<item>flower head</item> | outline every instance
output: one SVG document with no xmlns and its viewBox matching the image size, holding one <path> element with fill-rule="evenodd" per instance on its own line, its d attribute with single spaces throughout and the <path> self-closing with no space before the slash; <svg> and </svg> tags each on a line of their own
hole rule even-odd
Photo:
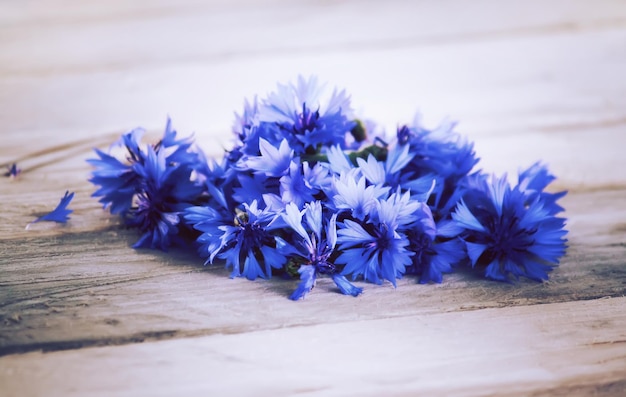
<svg viewBox="0 0 626 397">
<path fill-rule="evenodd" d="M 193 138 L 178 139 L 176 131 L 172 129 L 171 122 L 168 118 L 163 137 L 156 145 L 142 148 L 139 142 L 144 130 L 135 129 L 124 135 L 117 144 L 126 147 L 127 158 L 123 162 L 115 157 L 96 149 L 97 158 L 88 160 L 94 167 L 90 181 L 99 187 L 92 196 L 99 197 L 105 208 L 109 207 L 112 214 L 120 214 L 128 226 L 138 228 L 141 233 L 140 239 L 134 244 L 134 248 L 145 247 L 165 250 L 175 241 L 181 241 L 179 234 L 180 213 L 195 202 L 203 191 L 202 185 L 192 180 L 192 174 L 196 172 L 200 173 L 207 168 L 200 160 L 204 158 L 203 154 L 193 147 Z"/>
<path fill-rule="evenodd" d="M 347 219 L 340 223 L 341 227 L 338 231 L 338 241 L 342 252 L 335 262 L 346 265 L 341 274 L 346 275 L 352 274 L 354 279 L 361 274 L 368 281 L 379 284 L 384 280 L 390 281 L 396 287 L 396 278 L 401 278 L 405 271 L 406 266 L 410 265 L 413 253 L 408 250 L 409 241 L 404 234 L 398 231 L 398 214 L 399 208 L 389 201 L 383 200 L 376 200 L 376 208 L 366 222 Z"/>
<path fill-rule="evenodd" d="M 140 238 L 132 247 L 146 247 L 166 250 L 172 243 L 172 239 L 178 241 L 180 216 L 183 210 L 191 205 L 201 192 L 201 188 L 190 180 L 192 168 L 181 164 L 167 164 L 165 152 L 148 147 L 145 154 L 145 162 L 133 164 L 133 170 L 140 178 L 140 188 L 134 197 L 135 204 L 125 215 L 126 225 L 138 228 L 142 234 Z"/>
<path fill-rule="evenodd" d="M 482 190 L 474 190 L 463 198 L 452 216 L 456 223 L 464 229 L 461 236 L 465 242 L 471 266 L 484 269 L 486 277 L 503 281 L 522 276 L 536 280 L 546 280 L 552 267 L 558 264 L 560 257 L 564 255 L 566 246 L 564 220 L 553 215 L 551 210 L 541 200 L 538 196 L 530 202 L 519 186 L 511 188 L 504 177 L 499 179 L 495 178 L 486 184 Z"/>
<path fill-rule="evenodd" d="M 456 123 L 447 120 L 433 130 L 428 130 L 422 126 L 418 114 L 412 127 L 404 126 L 398 129 L 397 136 L 398 142 L 410 146 L 411 161 L 401 170 L 403 185 L 409 188 L 417 181 L 424 180 L 436 180 L 428 202 L 432 210 L 435 221 L 449 220 L 451 212 L 466 190 L 466 179 L 471 171 L 478 161 L 472 144 L 458 134 L 454 130 Z"/>
<path fill-rule="evenodd" d="M 333 204 L 336 209 L 350 211 L 351 216 L 359 220 L 364 221 L 367 215 L 373 212 L 377 205 L 377 200 L 388 195 L 389 188 L 376 185 L 367 185 L 365 176 L 359 176 L 358 169 L 343 174 L 335 180 L 334 188 L 336 192 L 333 197 Z"/>
<path fill-rule="evenodd" d="M 278 127 L 281 137 L 288 139 L 291 146 L 297 154 L 316 152 L 319 146 L 345 145 L 346 137 L 354 125 L 349 98 L 344 91 L 334 91 L 326 101 L 322 102 L 322 87 L 318 86 L 317 79 L 313 77 L 306 79 L 300 76 L 296 85 L 278 85 L 277 91 L 270 94 L 259 108 L 258 118 L 261 123 L 270 123 Z"/>
<path fill-rule="evenodd" d="M 358 296 L 363 290 L 354 286 L 342 275 L 337 273 L 337 269 L 332 260 L 337 240 L 336 221 L 337 215 L 333 214 L 329 219 L 324 215 L 321 202 L 317 201 L 306 204 L 304 210 L 300 211 L 294 203 L 290 203 L 286 206 L 285 211 L 282 215 L 284 222 L 295 232 L 293 245 L 287 251 L 296 263 L 300 264 L 299 270 L 301 281 L 298 287 L 290 297 L 293 301 L 304 297 L 314 287 L 317 276 L 321 274 L 330 275 L 342 293 L 347 295 Z"/>
<path fill-rule="evenodd" d="M 204 232 L 198 239 L 211 264 L 216 257 L 226 260 L 226 266 L 232 268 L 231 278 L 243 276 L 251 280 L 258 278 L 270 278 L 272 274 L 272 268 L 281 268 L 286 262 L 285 256 L 278 251 L 277 246 L 280 242 L 272 232 L 270 224 L 278 216 L 271 210 L 260 210 L 256 200 L 250 204 L 243 204 L 244 210 L 237 210 L 232 222 L 224 222 L 222 216 L 214 210 L 208 209 L 201 210 L 197 207 L 188 209 L 185 216 L 187 220 L 192 222 L 195 228 Z M 213 222 L 218 221 L 217 225 Z"/>
</svg>

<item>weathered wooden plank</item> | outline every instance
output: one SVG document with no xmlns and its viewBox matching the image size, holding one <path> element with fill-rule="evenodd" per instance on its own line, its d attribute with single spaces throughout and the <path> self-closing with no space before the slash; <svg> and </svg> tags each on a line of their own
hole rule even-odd
<svg viewBox="0 0 626 397">
<path fill-rule="evenodd" d="M 621 149 L 626 143 L 626 4 L 622 1 L 474 1 L 416 1 L 295 3 L 279 0 L 260 6 L 253 2 L 128 2 L 115 0 L 104 3 L 55 1 L 33 7 L 26 2 L 0 2 L 0 164 L 18 160 L 25 172 L 18 181 L 0 180 L 0 354 L 115 344 L 124 346 L 0 357 L 0 383 L 3 393 L 21 395 L 202 394 L 256 394 L 256 387 L 268 394 L 380 395 L 392 389 L 397 395 L 431 394 L 618 395 L 625 393 L 624 296 L 626 288 L 626 162 Z M 559 177 L 555 187 L 572 190 L 564 200 L 571 248 L 549 283 L 498 284 L 462 272 L 447 277 L 442 285 L 416 285 L 412 279 L 401 280 L 398 287 L 365 285 L 366 293 L 357 299 L 340 296 L 326 279 L 303 303 L 285 299 L 297 282 L 229 280 L 221 267 L 203 268 L 193 253 L 177 251 L 167 254 L 130 249 L 135 236 L 103 212 L 92 198 L 85 161 L 90 147 L 108 144 L 123 130 L 142 124 L 157 133 L 169 113 L 183 134 L 196 129 L 200 144 L 215 156 L 228 141 L 228 127 L 244 96 L 263 94 L 300 73 L 317 75 L 348 90 L 360 115 L 378 120 L 390 129 L 410 119 L 417 105 L 431 124 L 447 114 L 461 121 L 460 130 L 474 140 L 484 169 L 500 173 L 544 159 Z M 77 192 L 71 221 L 65 226 L 39 224 L 27 231 L 23 227 L 37 215 L 51 209 L 66 189 Z M 66 383 L 65 370 L 74 374 L 75 383 Z M 175 339 L 135 346 L 132 342 Z"/>
<path fill-rule="evenodd" d="M 428 35 L 504 29 L 504 33 L 457 42 L 437 39 L 430 44 L 421 41 L 384 52 L 384 62 L 369 61 L 381 49 L 361 49 L 336 53 L 276 57 L 271 51 L 255 60 L 255 73 L 244 79 L 223 79 L 227 69 L 240 68 L 235 77 L 249 71 L 248 62 L 191 62 L 184 56 L 165 66 L 153 60 L 113 72 L 98 63 L 111 53 L 59 58 L 38 50 L 35 44 L 55 39 L 30 33 L 28 29 L 50 29 L 68 38 L 59 15 L 45 19 L 41 27 L 12 24 L 3 28 L 26 46 L 24 57 L 17 52 L 11 62 L 25 62 L 19 70 L 4 66 L 0 106 L 8 117 L 3 132 L 2 160 L 8 162 L 57 145 L 68 145 L 64 150 L 23 160 L 24 173 L 19 181 L 0 180 L 0 252 L 7 253 L 0 263 L 2 329 L 0 343 L 5 352 L 43 348 L 48 349 L 220 332 L 242 332 L 256 328 L 273 328 L 275 324 L 329 322 L 349 319 L 562 301 L 624 295 L 624 190 L 606 190 L 607 186 L 626 186 L 625 174 L 613 170 L 623 168 L 625 159 L 619 151 L 626 138 L 623 132 L 626 79 L 614 78 L 626 55 L 616 50 L 626 37 L 626 31 L 619 23 L 621 8 L 611 1 L 590 11 L 552 14 L 542 22 L 534 15 L 514 20 L 515 35 L 493 18 L 489 20 L 499 26 L 448 27 L 439 33 L 434 25 L 414 33 Z M 388 121 L 390 115 L 404 117 L 420 102 L 428 103 L 425 110 L 460 112 L 487 170 L 501 171 L 543 159 L 560 175 L 559 186 L 577 191 L 564 200 L 571 229 L 569 254 L 548 284 L 523 283 L 518 287 L 473 280 L 469 274 L 451 275 L 442 286 L 417 286 L 407 278 L 396 291 L 369 286 L 367 294 L 356 302 L 334 294 L 314 294 L 308 303 L 295 305 L 284 298 L 296 282 L 275 281 L 256 283 L 226 279 L 226 272 L 218 268 L 202 269 L 192 254 L 166 255 L 133 251 L 128 246 L 134 234 L 119 228 L 88 196 L 86 157 L 92 135 L 93 146 L 112 141 L 121 128 L 164 117 L 166 105 L 202 114 L 201 106 L 224 105 L 223 92 L 249 95 L 278 77 L 305 64 L 346 82 L 358 105 L 362 97 L 373 116 Z M 51 209 L 66 188 L 77 192 L 72 220 L 66 227 L 42 224 L 26 232 L 23 227 L 38 213 Z M 226 111 L 210 114 L 221 121 L 199 135 L 200 144 L 217 154 L 213 140 L 226 141 L 224 131 L 242 97 L 237 97 Z M 160 27 L 152 19 L 135 21 L 133 12 L 126 23 L 149 31 Z M 49 60 L 61 63 L 49 73 L 37 73 L 28 67 Z M 186 8 L 161 17 L 172 23 L 192 11 Z M 337 307 L 335 315 L 320 314 L 319 301 Z M 94 33 L 75 36 L 72 40 L 113 39 Z M 256 317 L 242 316 L 243 303 L 255 306 Z M 74 21 L 79 28 L 92 33 L 94 26 L 81 22 L 82 14 Z M 78 108 L 55 100 L 62 90 Z M 97 21 L 103 28 L 116 25 L 114 16 Z M 190 98 L 183 94 L 192 84 L 203 88 Z M 154 103 L 166 91 L 178 100 Z M 392 72 L 395 82 L 371 77 Z M 393 13 L 400 15 L 408 4 L 396 3 Z M 370 68 L 344 68 L 349 63 L 368 64 Z M 87 70 L 74 70 L 76 62 L 86 62 Z M 110 84 L 127 77 L 133 84 Z M 219 95 L 209 89 L 219 80 Z M 346 10 L 367 12 L 354 4 Z M 581 77 L 589 72 L 595 73 L 592 81 Z M 57 133 L 53 140 L 35 138 Z M 322 282 L 318 289 L 332 288 Z M 135 59 L 124 54 L 126 63 Z M 93 17 L 97 12 L 82 10 Z"/>
<path fill-rule="evenodd" d="M 414 315 L 381 319 L 363 319 L 336 323 L 301 326 L 279 325 L 279 329 L 232 335 L 218 335 L 116 347 L 93 348 L 44 354 L 38 352 L 0 358 L 0 383 L 6 396 L 36 396 L 179 395 L 290 396 L 299 394 L 333 396 L 486 395 L 518 395 L 619 396 L 626 391 L 626 297 L 590 301 L 478 310 L 469 312 Z"/>
<path fill-rule="evenodd" d="M 418 106 L 432 124 L 447 114 L 461 121 L 460 129 L 476 141 L 485 169 L 510 172 L 540 159 L 549 162 L 567 185 L 623 185 L 621 173 L 611 171 L 626 167 L 617 147 L 623 146 L 626 102 L 626 56 L 624 52 L 626 7 L 622 1 L 584 2 L 485 2 L 472 7 L 473 18 L 450 13 L 450 9 L 463 9 L 461 2 L 373 2 L 367 7 L 356 1 L 321 7 L 311 2 L 295 16 L 294 8 L 277 1 L 267 12 L 284 22 L 271 24 L 250 4 L 234 11 L 228 7 L 186 3 L 177 8 L 162 4 L 146 6 L 145 14 L 120 2 L 112 3 L 108 12 L 102 6 L 86 5 L 67 11 L 67 4 L 25 12 L 17 5 L 2 3 L 15 20 L 0 27 L 6 42 L 0 55 L 0 113 L 4 131 L 0 162 L 10 161 L 13 153 L 31 149 L 22 142 L 27 135 L 34 149 L 41 149 L 48 137 L 55 136 L 55 144 L 143 125 L 152 129 L 161 128 L 168 113 L 183 132 L 195 131 L 217 155 L 221 144 L 226 144 L 233 111 L 240 108 L 243 98 L 272 90 L 276 81 L 289 81 L 299 73 L 320 75 L 321 79 L 348 89 L 361 116 L 370 117 L 391 128 L 410 119 Z M 226 44 L 239 56 L 222 60 L 204 56 Z M 326 18 L 347 19 L 355 22 L 327 24 L 323 34 L 313 34 Z M 397 45 L 372 46 L 373 37 L 386 37 Z M 285 52 L 276 55 L 268 45 L 287 45 Z M 235 42 L 213 40 L 216 29 L 226 29 L 219 35 Z M 269 38 L 258 33 L 260 25 L 273 29 Z M 334 52 L 324 50 L 335 41 L 344 46 Z M 190 29 L 187 20 L 208 19 Z M 246 52 L 249 47 L 259 48 L 257 55 Z M 360 47 L 352 44 L 351 36 L 359 38 Z M 483 143 L 484 136 L 498 137 Z M 185 29 L 174 29 L 177 23 L 185 25 Z M 447 23 L 433 23 L 443 17 Z"/>
<path fill-rule="evenodd" d="M 277 280 L 252 282 L 228 279 L 228 272 L 220 266 L 204 267 L 194 253 L 175 251 L 167 254 L 151 251 L 136 251 L 129 247 L 137 236 L 115 223 L 111 224 L 83 189 L 77 199 L 77 225 L 72 220 L 65 228 L 48 225 L 22 232 L 19 238 L 0 241 L 0 251 L 6 255 L 0 266 L 0 354 L 37 349 L 52 350 L 94 345 L 128 343 L 136 340 L 168 338 L 219 333 L 244 333 L 252 330 L 321 323 L 330 323 L 454 311 L 623 296 L 626 291 L 626 252 L 624 234 L 626 206 L 621 198 L 626 194 L 625 190 L 576 193 L 564 199 L 570 226 L 570 249 L 561 266 L 554 272 L 549 283 L 521 282 L 511 285 L 482 280 L 463 272 L 447 276 L 442 285 L 417 285 L 412 277 L 400 281 L 396 291 L 390 286 L 363 285 L 366 289 L 364 296 L 355 299 L 334 293 L 332 282 L 322 281 L 307 301 L 295 303 L 285 299 L 298 281 Z M 30 218 L 21 215 L 9 220 L 20 227 Z"/>
</svg>

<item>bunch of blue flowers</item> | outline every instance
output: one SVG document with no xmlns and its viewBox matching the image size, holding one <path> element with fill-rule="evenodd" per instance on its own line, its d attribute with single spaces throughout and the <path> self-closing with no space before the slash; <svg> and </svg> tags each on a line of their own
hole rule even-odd
<svg viewBox="0 0 626 397">
<path fill-rule="evenodd" d="M 208 159 L 190 138 L 178 139 L 169 119 L 163 137 L 156 145 L 141 147 L 141 129 L 124 134 L 118 144 L 127 150 L 123 160 L 97 149 L 91 182 L 99 187 L 94 194 L 111 213 L 120 215 L 128 226 L 140 229 L 141 237 L 134 246 L 165 250 L 172 245 L 195 245 L 207 264 L 223 260 L 232 277 L 267 278 L 276 275 L 301 279 L 290 298 L 297 301 L 312 290 L 318 277 L 328 275 L 343 294 L 357 296 L 363 292 L 348 279 L 396 286 L 396 281 L 406 275 L 414 275 L 420 283 L 442 282 L 442 275 L 464 265 L 494 280 L 511 281 L 521 276 L 542 281 L 566 252 L 565 219 L 556 216 L 564 209 L 556 203 L 566 192 L 552 193 L 543 191 L 554 178 L 543 164 L 535 164 L 520 173 L 518 184 L 474 170 L 478 161 L 472 144 L 454 132 L 455 123 L 446 122 L 431 131 L 423 127 L 417 119 L 413 125 L 403 125 L 390 137 L 354 117 L 347 93 L 335 90 L 327 96 L 315 78 L 299 78 L 296 84 L 281 85 L 265 99 L 246 102 L 243 113 L 237 116 L 234 128 L 236 142 L 221 159 Z"/>
</svg>

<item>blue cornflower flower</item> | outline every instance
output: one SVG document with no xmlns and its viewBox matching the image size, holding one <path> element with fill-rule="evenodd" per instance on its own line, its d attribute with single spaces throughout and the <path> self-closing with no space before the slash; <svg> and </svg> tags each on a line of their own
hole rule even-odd
<svg viewBox="0 0 626 397">
<path fill-rule="evenodd" d="M 231 278 L 243 276 L 251 280 L 258 278 L 271 278 L 272 268 L 281 268 L 286 262 L 285 256 L 278 251 L 277 247 L 281 242 L 272 232 L 270 224 L 278 215 L 270 210 L 259 210 L 256 200 L 249 204 L 243 203 L 245 211 L 237 210 L 232 224 L 222 224 L 217 226 L 219 232 L 210 229 L 202 234 L 198 240 L 207 250 L 208 256 L 208 262 L 213 263 L 214 258 L 226 259 L 226 266 L 232 268 Z M 189 221 L 193 215 L 197 222 L 195 227 L 199 230 L 206 230 L 204 226 L 209 226 L 213 220 L 220 219 L 220 215 L 209 211 L 201 213 L 196 209 L 188 210 L 186 216 Z M 201 221 L 204 215 L 206 220 Z"/>
<path fill-rule="evenodd" d="M 132 168 L 132 163 L 142 163 L 144 160 L 144 153 L 140 150 L 138 141 L 143 134 L 143 129 L 135 129 L 123 135 L 119 141 L 114 146 L 122 144 L 126 147 L 128 155 L 126 164 L 113 156 L 95 148 L 98 159 L 90 159 L 86 160 L 95 168 L 89 181 L 95 185 L 101 187 L 92 194 L 92 197 L 100 197 L 99 201 L 105 209 L 109 206 L 111 214 L 118 214 L 125 215 L 131 208 L 134 195 L 139 191 L 140 187 L 139 175 L 134 172 Z"/>
<path fill-rule="evenodd" d="M 59 223 L 66 223 L 69 218 L 69 214 L 74 211 L 66 208 L 74 197 L 74 193 L 69 193 L 69 191 L 66 191 L 64 197 L 60 201 L 56 208 L 50 212 L 44 215 L 29 223 L 26 227 L 27 230 L 32 224 L 42 221 L 51 221 Z"/>
<path fill-rule="evenodd" d="M 415 118 L 414 127 L 402 126 L 397 130 L 397 140 L 402 145 L 410 145 L 411 161 L 401 170 L 403 187 L 415 190 L 414 181 L 434 179 L 436 182 L 428 202 L 432 210 L 435 221 L 448 220 L 452 211 L 460 198 L 466 190 L 466 178 L 479 159 L 475 155 L 473 145 L 454 131 L 456 123 L 447 120 L 433 130 L 429 130 L 421 126 L 419 115 Z"/>
<path fill-rule="evenodd" d="M 95 197 L 100 197 L 99 201 L 103 204 L 104 208 L 109 207 L 112 214 L 119 214 L 123 216 L 131 209 L 135 195 L 141 192 L 143 185 L 141 178 L 134 167 L 135 164 L 143 165 L 146 161 L 147 152 L 141 148 L 140 141 L 145 131 L 140 128 L 135 128 L 127 133 L 123 134 L 119 141 L 111 146 L 123 146 L 126 150 L 126 162 L 121 161 L 115 157 L 98 149 L 94 149 L 98 158 L 86 160 L 95 168 L 89 181 L 100 188 L 91 195 Z M 198 148 L 194 147 L 192 137 L 177 139 L 177 133 L 172 127 L 171 121 L 168 117 L 163 137 L 154 147 L 155 152 L 164 155 L 167 166 L 183 166 L 201 172 L 206 167 L 203 162 L 204 155 Z"/>
<path fill-rule="evenodd" d="M 484 268 L 486 277 L 507 282 L 511 276 L 515 278 L 522 276 L 536 280 L 546 280 L 553 267 L 558 265 L 560 257 L 565 254 L 566 245 L 564 219 L 555 217 L 551 208 L 541 201 L 541 197 L 537 196 L 530 201 L 519 186 L 511 188 L 505 177 L 498 179 L 494 178 L 481 189 L 475 189 L 467 193 L 451 216 L 464 230 L 461 235 L 465 243 L 472 267 Z"/>
<path fill-rule="evenodd" d="M 343 148 L 346 143 L 346 135 L 350 132 L 354 125 L 349 98 L 344 91 L 335 90 L 327 101 L 321 103 L 322 87 L 318 86 L 316 77 L 312 77 L 307 80 L 300 76 L 296 85 L 278 85 L 277 91 L 270 94 L 259 109 L 258 118 L 260 122 L 278 126 L 282 137 L 287 139 L 297 155 L 305 153 L 316 153 L 319 146 L 330 146 L 340 144 Z"/>
<path fill-rule="evenodd" d="M 147 247 L 165 250 L 172 244 L 172 239 L 179 241 L 179 225 L 181 212 L 194 202 L 202 192 L 202 188 L 190 180 L 193 167 L 182 164 L 167 164 L 165 151 L 156 151 L 148 146 L 145 156 L 144 163 L 134 163 L 132 169 L 140 178 L 140 190 L 135 196 L 135 205 L 125 215 L 126 224 L 131 227 L 137 227 L 143 235 L 133 246 L 134 248 Z"/>
<path fill-rule="evenodd" d="M 334 214 L 328 219 L 324 216 L 321 201 L 306 204 L 303 211 L 299 211 L 298 207 L 293 203 L 288 203 L 282 216 L 285 223 L 296 232 L 294 247 L 286 251 L 288 255 L 292 256 L 292 261 L 300 264 L 299 270 L 301 281 L 296 289 L 290 297 L 293 301 L 304 297 L 315 285 L 316 279 L 319 274 L 326 274 L 331 275 L 335 283 L 343 294 L 357 296 L 362 293 L 362 289 L 351 284 L 343 275 L 336 273 L 336 268 L 332 261 L 337 239 L 336 220 L 338 214 Z M 305 213 L 305 222 L 301 219 Z"/>
<path fill-rule="evenodd" d="M 203 183 L 192 181 L 192 174 L 196 173 L 203 182 L 209 177 L 203 173 L 209 167 L 203 162 L 204 154 L 193 146 L 193 141 L 191 137 L 179 139 L 168 118 L 163 137 L 156 145 L 141 149 L 140 140 L 144 132 L 142 129 L 135 129 L 123 135 L 117 145 L 123 145 L 127 152 L 126 162 L 122 162 L 115 157 L 96 149 L 97 158 L 88 160 L 95 168 L 89 181 L 100 187 L 92 196 L 99 197 L 105 208 L 109 206 L 112 214 L 120 214 L 128 226 L 138 228 L 142 234 L 133 248 L 147 247 L 165 250 L 175 241 L 181 241 L 179 234 L 180 212 L 198 199 L 203 190 Z"/>
<path fill-rule="evenodd" d="M 335 208 L 341 211 L 345 210 L 350 212 L 353 218 L 363 221 L 367 215 L 373 212 L 377 205 L 377 199 L 387 197 L 390 188 L 376 185 L 367 185 L 365 176 L 360 176 L 359 169 L 353 169 L 351 172 L 343 173 L 335 180 L 334 189 L 337 193 L 333 195 L 333 203 Z"/>
<path fill-rule="evenodd" d="M 388 280 L 396 287 L 396 279 L 401 278 L 405 271 L 406 266 L 410 265 L 413 253 L 408 250 L 409 242 L 406 236 L 398 230 L 398 213 L 399 209 L 392 201 L 384 200 L 376 200 L 376 207 L 365 222 L 358 222 L 348 219 L 340 223 L 341 227 L 338 231 L 338 242 L 342 252 L 335 262 L 339 264 L 345 264 L 342 275 L 353 274 L 353 279 L 360 275 L 366 280 L 374 283 L 381 284 L 383 280 Z"/>
<path fill-rule="evenodd" d="M 277 145 L 281 142 L 279 129 L 276 125 L 269 123 L 259 123 L 259 102 L 255 96 L 252 102 L 245 101 L 243 115 L 235 114 L 235 121 L 233 127 L 233 131 L 236 137 L 236 142 L 233 149 L 228 152 L 228 156 L 229 161 L 234 162 L 238 161 L 243 155 L 254 156 L 259 155 L 259 142 L 261 137 L 273 144 Z"/>
</svg>

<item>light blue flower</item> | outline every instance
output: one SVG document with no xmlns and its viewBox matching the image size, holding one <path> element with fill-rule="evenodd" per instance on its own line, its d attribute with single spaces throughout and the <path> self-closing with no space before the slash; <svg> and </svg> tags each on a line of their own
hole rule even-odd
<svg viewBox="0 0 626 397">
<path fill-rule="evenodd" d="M 279 84 L 276 92 L 271 93 L 259 108 L 258 117 L 261 124 L 266 123 L 278 126 L 284 138 L 288 139 L 291 147 L 295 150 L 296 155 L 316 152 L 320 146 L 329 146 L 336 145 L 345 146 L 346 136 L 354 126 L 353 118 L 349 99 L 345 92 L 335 90 L 328 99 L 322 100 L 323 87 L 319 86 L 315 77 L 307 79 L 299 77 L 296 84 L 284 85 Z"/>
<path fill-rule="evenodd" d="M 333 197 L 333 203 L 335 208 L 341 211 L 349 211 L 352 217 L 362 221 L 377 207 L 377 199 L 388 196 L 389 188 L 376 185 L 367 185 L 365 176 L 359 176 L 359 169 L 353 171 L 341 174 L 335 181 L 334 188 L 336 192 Z"/>
<path fill-rule="evenodd" d="M 351 284 L 343 275 L 337 273 L 336 268 L 331 259 L 334 253 L 337 239 L 336 222 L 337 214 L 333 214 L 328 220 L 323 213 L 322 205 L 319 201 L 307 203 L 301 212 L 294 203 L 288 203 L 282 216 L 284 221 L 295 233 L 292 244 L 287 250 L 293 261 L 300 264 L 299 270 L 301 281 L 289 299 L 296 300 L 302 298 L 314 288 L 318 274 L 324 274 L 330 275 L 341 292 L 347 295 L 358 296 L 363 290 Z"/>
</svg>

